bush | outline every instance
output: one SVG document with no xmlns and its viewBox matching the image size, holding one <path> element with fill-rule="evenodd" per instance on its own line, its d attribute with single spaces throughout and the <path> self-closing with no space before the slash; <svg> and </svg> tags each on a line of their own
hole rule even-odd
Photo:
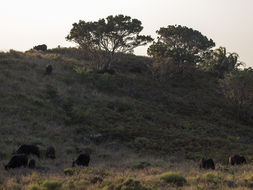
<svg viewBox="0 0 253 190">
<path fill-rule="evenodd" d="M 144 137 L 136 137 L 134 141 L 134 145 L 138 150 L 145 149 L 147 146 L 148 148 L 148 146 L 150 142 L 150 140 Z"/>
<path fill-rule="evenodd" d="M 164 173 L 160 175 L 160 179 L 168 183 L 174 184 L 174 185 L 178 186 L 182 186 L 187 183 L 187 181 L 184 177 L 179 174 L 181 173 L 173 172 L 166 172 L 168 173 Z"/>
<path fill-rule="evenodd" d="M 202 176 L 202 181 L 206 183 L 211 183 L 216 185 L 221 183 L 224 179 L 225 178 L 218 173 L 214 172 L 209 172 L 205 174 Z"/>
<path fill-rule="evenodd" d="M 132 164 L 131 168 L 134 170 L 137 169 L 142 169 L 152 166 L 152 164 L 147 161 L 142 161 Z"/>
<path fill-rule="evenodd" d="M 64 174 L 67 175 L 71 176 L 74 175 L 74 170 L 71 168 L 68 168 L 64 169 Z"/>
<path fill-rule="evenodd" d="M 122 180 L 121 179 L 121 183 L 117 185 L 116 190 L 148 190 L 148 188 L 142 185 L 141 184 L 139 180 L 128 178 L 130 179 Z"/>
<path fill-rule="evenodd" d="M 45 181 L 42 185 L 46 190 L 60 190 L 61 186 L 61 183 L 57 181 L 51 180 L 47 180 L 49 181 Z"/>
</svg>

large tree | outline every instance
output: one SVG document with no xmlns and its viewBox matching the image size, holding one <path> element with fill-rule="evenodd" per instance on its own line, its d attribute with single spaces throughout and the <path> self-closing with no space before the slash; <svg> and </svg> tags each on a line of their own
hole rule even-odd
<svg viewBox="0 0 253 190">
<path fill-rule="evenodd" d="M 157 41 L 152 44 L 148 49 L 148 54 L 154 58 L 159 60 L 171 58 L 173 63 L 177 64 L 179 70 L 188 65 L 193 66 L 200 61 L 201 55 L 206 51 L 215 46 L 215 43 L 210 39 L 203 35 L 199 31 L 191 29 L 185 26 L 175 25 L 170 25 L 166 28 L 162 27 L 157 31 L 158 37 Z"/>
<path fill-rule="evenodd" d="M 74 23 L 69 35 L 66 38 L 67 40 L 76 42 L 80 47 L 85 49 L 88 52 L 93 55 L 93 59 L 104 54 L 102 67 L 97 69 L 109 69 L 113 62 L 116 53 L 120 52 L 125 53 L 132 53 L 134 49 L 139 46 L 145 45 L 153 40 L 150 36 L 139 35 L 143 29 L 141 21 L 137 19 L 132 19 L 131 17 L 122 15 L 118 15 L 116 16 L 109 16 L 105 19 L 100 19 L 96 22 L 87 22 L 80 20 L 79 23 Z"/>
</svg>

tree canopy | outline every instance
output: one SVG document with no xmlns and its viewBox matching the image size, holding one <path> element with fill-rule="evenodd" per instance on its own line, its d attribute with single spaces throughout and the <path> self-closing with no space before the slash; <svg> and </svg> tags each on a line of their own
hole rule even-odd
<svg viewBox="0 0 253 190">
<path fill-rule="evenodd" d="M 207 70 L 208 70 L 216 74 L 219 78 L 223 78 L 225 74 L 234 71 L 244 64 L 238 60 L 239 56 L 237 53 L 228 53 L 225 47 L 220 47 L 208 53 L 210 54 L 204 59 L 203 60 L 201 64 L 204 69 Z"/>
<path fill-rule="evenodd" d="M 158 36 L 158 40 L 151 45 L 148 49 L 148 55 L 155 57 L 160 57 L 166 58 L 170 57 L 173 58 L 174 62 L 179 63 L 187 62 L 188 63 L 196 63 L 199 59 L 201 53 L 215 46 L 215 43 L 210 39 L 203 35 L 198 31 L 188 27 L 179 25 L 170 25 L 166 28 L 162 27 L 157 32 Z"/>
<path fill-rule="evenodd" d="M 80 20 L 79 23 L 74 23 L 69 35 L 66 38 L 67 40 L 76 42 L 80 47 L 85 49 L 94 54 L 104 52 L 107 57 L 107 63 L 104 63 L 103 67 L 110 68 L 114 58 L 116 52 L 128 53 L 132 53 L 134 49 L 139 46 L 145 45 L 153 40 L 150 36 L 140 35 L 140 33 L 143 29 L 141 21 L 137 19 L 132 19 L 130 16 L 118 15 L 116 16 L 109 16 L 105 19 L 100 19 L 95 22 L 87 22 Z"/>
</svg>

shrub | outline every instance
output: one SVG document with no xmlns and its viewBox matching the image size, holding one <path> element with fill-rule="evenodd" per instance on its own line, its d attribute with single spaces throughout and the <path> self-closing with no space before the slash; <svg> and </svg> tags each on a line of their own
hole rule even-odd
<svg viewBox="0 0 253 190">
<path fill-rule="evenodd" d="M 140 161 L 138 162 L 133 164 L 131 167 L 133 170 L 138 169 L 142 169 L 152 166 L 152 164 L 147 161 Z"/>
<path fill-rule="evenodd" d="M 174 185 L 178 186 L 182 186 L 187 183 L 187 181 L 184 177 L 179 174 L 181 173 L 175 172 L 166 172 L 168 173 L 164 173 L 160 175 L 160 179 L 168 183 L 174 184 Z"/>
<path fill-rule="evenodd" d="M 139 180 L 128 178 L 130 179 L 123 180 L 122 179 L 118 185 L 117 185 L 115 189 L 118 190 L 148 190 L 148 188 L 142 185 Z"/>
<path fill-rule="evenodd" d="M 61 186 L 61 183 L 57 181 L 51 180 L 47 180 L 49 181 L 45 181 L 42 185 L 45 189 L 46 190 L 60 190 Z"/>
<path fill-rule="evenodd" d="M 64 174 L 67 175 L 71 176 L 74 175 L 74 170 L 71 168 L 68 168 L 64 169 Z"/>
<path fill-rule="evenodd" d="M 221 183 L 224 179 L 225 178 L 218 173 L 214 172 L 209 172 L 205 174 L 202 176 L 202 181 L 208 183 L 212 183 L 216 185 Z"/>
<path fill-rule="evenodd" d="M 149 144 L 150 140 L 144 137 L 136 137 L 134 141 L 134 145 L 137 149 L 141 150 L 139 149 L 143 149 L 146 148 Z"/>
</svg>

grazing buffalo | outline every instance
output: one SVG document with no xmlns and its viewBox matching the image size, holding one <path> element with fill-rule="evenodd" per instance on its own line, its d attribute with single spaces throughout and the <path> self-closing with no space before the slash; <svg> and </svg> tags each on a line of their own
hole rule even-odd
<svg viewBox="0 0 253 190">
<path fill-rule="evenodd" d="M 205 169 L 213 169 L 214 170 L 215 169 L 215 165 L 212 159 L 208 159 L 202 158 L 200 161 L 199 166 L 201 170 L 202 168 Z"/>
<path fill-rule="evenodd" d="M 19 155 L 14 155 L 11 159 L 7 165 L 5 165 L 5 170 L 7 170 L 11 168 L 17 168 L 22 166 L 26 167 L 28 163 L 28 159 L 27 155 L 23 154 L 17 154 Z"/>
<path fill-rule="evenodd" d="M 51 146 L 47 148 L 46 153 L 46 158 L 56 159 L 55 158 L 55 148 L 52 146 Z"/>
<path fill-rule="evenodd" d="M 51 74 L 53 69 L 52 64 L 51 66 L 50 64 L 46 66 L 45 75 L 50 75 Z"/>
<path fill-rule="evenodd" d="M 85 154 L 87 153 L 83 154 L 80 154 L 76 160 L 74 162 L 73 160 L 72 167 L 76 166 L 75 165 L 75 164 L 83 166 L 88 166 L 89 164 L 90 158 L 89 154 Z"/>
<path fill-rule="evenodd" d="M 40 158 L 40 153 L 39 148 L 35 145 L 29 145 L 23 144 L 25 145 L 21 145 L 17 151 L 16 153 L 19 154 L 24 154 L 28 155 L 32 154 L 38 156 L 36 157 Z"/>
<path fill-rule="evenodd" d="M 36 46 L 34 46 L 33 49 L 40 51 L 46 51 L 47 50 L 47 46 L 44 44 Z"/>
<path fill-rule="evenodd" d="M 236 155 L 232 156 L 230 156 L 229 159 L 229 164 L 231 165 L 235 165 L 246 164 L 246 160 L 244 156 Z"/>
<path fill-rule="evenodd" d="M 36 163 L 34 159 L 31 159 L 28 164 L 28 166 L 30 169 L 34 169 L 36 164 L 34 163 Z"/>
</svg>

